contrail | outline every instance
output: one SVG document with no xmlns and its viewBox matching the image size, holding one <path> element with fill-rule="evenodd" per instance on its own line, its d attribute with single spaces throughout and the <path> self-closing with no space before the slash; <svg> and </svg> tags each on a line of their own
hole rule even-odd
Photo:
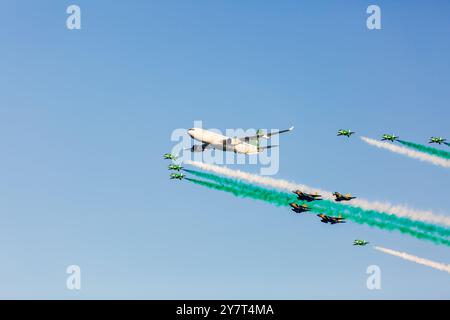
<svg viewBox="0 0 450 320">
<path fill-rule="evenodd" d="M 399 146 L 392 143 L 384 142 L 365 137 L 360 137 L 363 141 L 371 145 L 375 146 L 379 148 L 383 148 L 395 153 L 401 154 L 417 159 L 447 168 L 450 168 L 450 160 L 426 153 Z"/>
<path fill-rule="evenodd" d="M 213 189 L 226 192 L 231 193 L 235 196 L 239 197 L 250 198 L 265 201 L 269 203 L 273 204 L 277 206 L 288 206 L 291 200 L 289 199 L 290 195 L 282 194 L 284 193 L 268 190 L 256 190 L 249 188 L 241 187 L 237 187 L 206 181 L 196 179 L 192 178 L 184 178 L 187 180 L 196 184 L 204 186 Z"/>
<path fill-rule="evenodd" d="M 360 224 L 365 224 L 389 231 L 397 230 L 402 233 L 409 234 L 419 239 L 424 239 L 432 241 L 438 244 L 450 245 L 448 238 L 450 230 L 440 227 L 412 221 L 404 218 L 398 218 L 394 221 L 385 214 L 372 211 L 365 211 L 359 208 L 354 208 L 324 200 L 309 205 L 310 209 L 315 212 L 319 212 L 331 216 L 341 216 Z M 290 194 L 273 190 L 218 176 L 194 170 L 185 170 L 188 172 L 202 178 L 210 179 L 217 183 L 188 178 L 189 181 L 202 185 L 209 188 L 229 192 L 240 197 L 247 197 L 265 201 L 280 206 L 287 206 L 292 202 L 296 202 L 296 197 Z M 437 235 L 432 234 L 437 232 Z"/>
<path fill-rule="evenodd" d="M 241 171 L 204 163 L 192 161 L 187 161 L 186 163 L 206 171 L 213 172 L 222 175 L 266 186 L 269 186 L 273 188 L 291 191 L 298 189 L 308 193 L 320 193 L 324 199 L 335 200 L 331 192 L 295 183 L 280 179 L 275 179 L 270 177 L 253 174 Z M 357 198 L 345 204 L 347 205 L 361 208 L 365 210 L 372 210 L 392 214 L 401 217 L 409 218 L 413 220 L 426 222 L 450 226 L 450 217 L 442 215 L 437 215 L 430 211 L 421 211 L 412 209 L 404 206 L 394 205 L 384 202 L 371 202 L 367 200 Z"/>
<path fill-rule="evenodd" d="M 445 159 L 449 160 L 450 158 L 450 152 L 435 148 L 407 141 L 402 140 L 398 140 L 398 142 L 410 148 L 414 149 L 418 151 L 432 155 Z"/>
<path fill-rule="evenodd" d="M 410 261 L 430 267 L 441 271 L 446 271 L 444 272 L 450 273 L 450 265 L 448 264 L 435 262 L 427 259 L 422 258 L 403 252 L 396 251 L 394 250 L 381 247 L 374 247 L 376 250 L 395 256 L 402 258 L 402 259 Z"/>
<path fill-rule="evenodd" d="M 364 210 L 358 207 L 349 208 L 343 204 L 327 200 L 312 203 L 318 208 L 322 208 L 326 206 L 327 210 L 332 210 L 335 215 L 339 214 L 343 212 L 350 212 L 353 218 L 364 218 L 381 221 L 392 226 L 399 228 L 403 227 L 413 229 L 418 229 L 427 233 L 435 233 L 446 238 L 450 237 L 450 229 L 443 227 L 426 223 L 419 221 L 414 221 L 406 218 L 372 210 Z M 184 169 L 185 171 L 197 176 L 198 177 L 211 180 L 222 185 L 227 185 L 248 192 L 252 192 L 256 194 L 262 194 L 260 193 L 274 195 L 275 199 L 281 199 L 283 204 L 293 202 L 297 202 L 297 197 L 290 193 L 286 193 L 273 190 L 269 190 L 258 186 L 242 182 L 242 181 L 227 178 L 213 174 L 194 170 Z"/>
</svg>

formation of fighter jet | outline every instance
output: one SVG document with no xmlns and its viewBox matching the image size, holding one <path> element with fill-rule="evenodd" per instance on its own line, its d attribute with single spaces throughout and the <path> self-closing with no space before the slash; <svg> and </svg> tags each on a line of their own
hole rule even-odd
<svg viewBox="0 0 450 320">
<path fill-rule="evenodd" d="M 354 241 L 353 245 L 358 246 L 365 246 L 370 243 L 364 240 L 357 239 L 355 240 Z"/>
<path fill-rule="evenodd" d="M 312 210 L 306 204 L 300 205 L 296 203 L 293 202 L 293 203 L 288 204 L 292 207 L 292 211 L 299 213 L 306 212 Z"/>
<path fill-rule="evenodd" d="M 201 142 L 201 145 L 194 145 L 188 149 L 194 152 L 202 152 L 207 149 L 216 149 L 224 151 L 231 151 L 235 153 L 252 154 L 256 154 L 270 148 L 277 147 L 277 145 L 262 146 L 258 145 L 261 138 L 268 139 L 274 135 L 292 131 L 295 127 L 291 127 L 288 129 L 270 133 L 265 133 L 261 130 L 258 130 L 254 136 L 236 137 L 229 137 L 207 130 L 200 128 L 192 128 L 188 130 L 188 134 L 195 140 Z M 252 141 L 256 141 L 256 143 L 251 143 Z"/>
<path fill-rule="evenodd" d="M 355 133 L 356 132 L 354 132 L 349 129 L 350 130 L 340 129 L 338 132 L 337 136 L 345 136 L 350 137 L 351 135 Z"/>
<path fill-rule="evenodd" d="M 163 156 L 164 159 L 175 160 L 178 158 L 174 155 L 170 153 L 165 153 Z"/>
<path fill-rule="evenodd" d="M 334 197 L 335 195 L 335 201 L 339 202 L 342 201 L 349 201 L 356 198 L 357 197 L 353 197 L 349 194 L 343 195 L 342 194 L 338 192 L 334 192 L 333 195 Z"/>
<path fill-rule="evenodd" d="M 384 141 L 387 140 L 392 142 L 396 141 L 399 137 L 394 135 L 395 134 L 389 135 L 391 134 L 383 134 L 382 139 L 380 140 Z"/>
<path fill-rule="evenodd" d="M 298 200 L 310 202 L 313 201 L 322 200 L 321 195 L 317 194 L 318 193 L 312 194 L 305 193 L 299 190 L 296 190 L 292 192 L 297 195 Z"/>
<path fill-rule="evenodd" d="M 185 175 L 180 173 L 174 173 L 170 174 L 170 179 L 174 179 L 183 180 L 185 177 Z"/>
<path fill-rule="evenodd" d="M 317 216 L 321 218 L 321 222 L 326 223 L 334 224 L 345 223 L 345 219 L 341 217 L 334 217 L 323 214 L 318 214 Z"/>
<path fill-rule="evenodd" d="M 174 170 L 179 171 L 183 169 L 183 167 L 179 165 L 173 164 L 169 165 L 168 168 L 170 170 Z"/>
<path fill-rule="evenodd" d="M 438 144 L 445 143 L 446 139 L 445 139 L 441 137 L 431 137 L 429 143 L 436 143 Z"/>
</svg>

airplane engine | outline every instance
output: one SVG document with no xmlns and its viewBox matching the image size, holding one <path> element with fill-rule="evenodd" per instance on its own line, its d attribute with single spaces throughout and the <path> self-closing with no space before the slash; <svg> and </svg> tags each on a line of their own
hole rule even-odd
<svg viewBox="0 0 450 320">
<path fill-rule="evenodd" d="M 191 148 L 191 152 L 200 152 L 204 151 L 203 146 L 201 145 L 193 145 Z"/>
<path fill-rule="evenodd" d="M 240 143 L 239 139 L 233 138 L 229 138 L 225 140 L 225 144 L 231 146 L 232 146 L 236 145 Z"/>
</svg>

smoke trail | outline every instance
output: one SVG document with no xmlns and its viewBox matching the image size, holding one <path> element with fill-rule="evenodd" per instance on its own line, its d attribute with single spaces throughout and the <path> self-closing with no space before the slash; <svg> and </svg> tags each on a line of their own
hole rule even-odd
<svg viewBox="0 0 450 320">
<path fill-rule="evenodd" d="M 405 234 L 409 234 L 419 239 L 426 239 L 438 244 L 450 245 L 450 241 L 442 237 L 427 233 L 427 231 L 439 231 L 439 229 L 434 230 L 435 226 L 431 226 L 432 230 L 428 230 L 428 226 L 401 224 L 396 224 L 388 221 L 376 220 L 380 218 L 385 218 L 382 214 L 375 212 L 365 211 L 358 208 L 353 208 L 327 201 L 322 201 L 318 203 L 308 205 L 313 212 L 320 212 L 330 216 L 341 216 L 360 224 L 365 224 L 389 231 L 397 230 Z M 237 181 L 193 170 L 186 170 L 195 175 L 205 178 L 211 178 L 220 184 L 195 179 L 187 178 L 189 181 L 214 189 L 229 192 L 236 196 L 245 197 L 261 200 L 280 206 L 288 206 L 290 202 L 294 202 L 297 198 L 293 195 L 252 185 Z M 414 228 L 425 229 L 420 232 Z M 448 230 L 444 229 L 444 233 L 448 234 Z"/>
<path fill-rule="evenodd" d="M 387 228 L 388 224 L 400 228 L 402 227 L 414 229 L 418 229 L 424 232 L 431 233 L 435 233 L 443 237 L 450 237 L 450 229 L 425 223 L 417 221 L 412 221 L 408 219 L 385 213 L 372 210 L 364 210 L 356 207 L 351 210 L 352 218 L 361 217 L 374 219 L 382 221 L 386 223 L 385 227 Z M 232 179 L 226 178 L 212 174 L 194 170 L 184 169 L 185 171 L 202 178 L 211 180 L 223 185 L 229 185 L 235 188 L 248 191 L 251 191 L 257 194 L 260 193 L 269 193 L 279 199 L 283 199 L 284 203 L 295 202 L 297 199 L 295 195 L 276 191 L 263 188 Z M 327 210 L 330 210 L 334 212 L 344 212 L 349 208 L 343 204 L 323 200 L 319 203 L 317 202 L 313 203 L 319 208 L 327 205 Z"/>
<path fill-rule="evenodd" d="M 302 190 L 304 192 L 313 193 L 317 192 L 325 199 L 333 200 L 334 198 L 331 192 L 322 190 L 304 185 L 295 183 L 280 179 L 276 179 L 269 177 L 253 174 L 214 165 L 207 164 L 200 162 L 188 161 L 186 163 L 194 166 L 206 171 L 208 171 L 249 182 L 284 190 L 291 191 L 298 189 Z M 430 211 L 419 211 L 403 206 L 393 205 L 389 203 L 377 202 L 372 202 L 362 199 L 357 198 L 346 204 L 350 206 L 362 208 L 362 209 L 383 212 L 401 217 L 409 218 L 414 220 L 450 226 L 450 217 L 441 215 L 437 215 Z"/>
<path fill-rule="evenodd" d="M 450 152 L 431 147 L 411 142 L 402 140 L 398 140 L 398 142 L 408 147 L 419 151 L 425 153 L 449 160 L 450 158 Z"/>
<path fill-rule="evenodd" d="M 281 193 L 276 192 L 272 193 L 272 190 L 263 190 L 259 192 L 255 190 L 243 188 L 238 188 L 222 184 L 218 184 L 213 182 L 205 181 L 192 178 L 185 178 L 189 181 L 209 188 L 221 191 L 229 192 L 238 197 L 249 198 L 265 201 L 269 203 L 273 204 L 277 206 L 288 206 L 292 199 L 289 199 L 290 195 L 286 195 Z"/>
<path fill-rule="evenodd" d="M 381 247 L 375 247 L 373 248 L 384 253 L 399 257 L 406 260 L 410 261 L 430 267 L 438 270 L 443 271 L 450 273 L 450 265 L 448 264 L 435 262 L 427 259 L 422 258 L 403 252 L 396 251 L 394 250 Z"/>
<path fill-rule="evenodd" d="M 395 153 L 401 154 L 417 159 L 447 168 L 450 168 L 450 160 L 445 159 L 437 156 L 428 154 L 423 152 L 415 151 L 408 148 L 403 147 L 395 145 L 392 143 L 384 142 L 365 137 L 360 137 L 363 141 L 369 144 L 377 147 L 386 149 Z"/>
</svg>

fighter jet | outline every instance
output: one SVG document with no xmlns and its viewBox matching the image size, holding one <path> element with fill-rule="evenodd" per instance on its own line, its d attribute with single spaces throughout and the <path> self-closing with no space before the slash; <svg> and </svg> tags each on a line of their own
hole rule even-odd
<svg viewBox="0 0 450 320">
<path fill-rule="evenodd" d="M 179 171 L 183 169 L 183 167 L 179 165 L 173 164 L 169 165 L 168 168 L 170 170 L 174 170 Z"/>
<path fill-rule="evenodd" d="M 333 194 L 335 197 L 335 201 L 339 202 L 342 201 L 349 201 L 357 197 L 353 197 L 349 194 L 343 195 L 342 194 L 338 192 L 334 192 Z"/>
<path fill-rule="evenodd" d="M 383 134 L 382 138 L 382 142 L 383 141 L 387 140 L 393 142 L 399 138 L 400 137 L 393 135 L 395 134 L 389 135 L 391 134 Z"/>
<path fill-rule="evenodd" d="M 429 143 L 436 143 L 438 144 L 445 143 L 446 139 L 445 139 L 441 137 L 431 137 Z"/>
<path fill-rule="evenodd" d="M 178 158 L 174 155 L 170 153 L 166 153 L 163 155 L 164 159 L 175 160 Z"/>
<path fill-rule="evenodd" d="M 207 130 L 200 128 L 192 128 L 188 130 L 188 134 L 195 140 L 201 142 L 201 145 L 194 145 L 188 149 L 194 152 L 202 152 L 208 149 L 216 149 L 224 151 L 230 151 L 236 153 L 249 154 L 256 154 L 270 148 L 277 147 L 277 145 L 262 146 L 258 145 L 261 138 L 268 139 L 274 135 L 292 131 L 295 127 L 290 127 L 289 129 L 277 131 L 278 132 L 265 133 L 261 130 L 258 130 L 254 136 L 236 137 L 229 137 Z M 256 141 L 256 143 L 252 143 L 252 141 Z"/>
<path fill-rule="evenodd" d="M 338 132 L 337 136 L 345 136 L 350 137 L 351 135 L 355 133 L 356 132 L 354 132 L 349 129 L 350 130 L 340 129 Z"/>
<path fill-rule="evenodd" d="M 336 224 L 341 223 L 345 223 L 345 219 L 341 217 L 334 217 L 323 214 L 318 214 L 317 216 L 321 218 L 321 222 L 325 223 Z"/>
<path fill-rule="evenodd" d="M 292 211 L 299 213 L 306 212 L 312 210 L 306 204 L 300 205 L 296 203 L 291 203 L 289 204 L 292 208 Z"/>
<path fill-rule="evenodd" d="M 358 246 L 365 246 L 370 243 L 364 240 L 357 239 L 355 240 L 354 241 L 353 245 Z"/>
<path fill-rule="evenodd" d="M 170 179 L 174 179 L 183 180 L 185 177 L 185 175 L 180 173 L 174 173 L 170 174 Z"/>
<path fill-rule="evenodd" d="M 296 190 L 292 192 L 297 195 L 298 199 L 298 200 L 303 201 L 312 202 L 310 201 L 322 200 L 321 195 L 316 194 L 318 193 L 312 194 L 305 193 L 299 190 Z"/>
</svg>

